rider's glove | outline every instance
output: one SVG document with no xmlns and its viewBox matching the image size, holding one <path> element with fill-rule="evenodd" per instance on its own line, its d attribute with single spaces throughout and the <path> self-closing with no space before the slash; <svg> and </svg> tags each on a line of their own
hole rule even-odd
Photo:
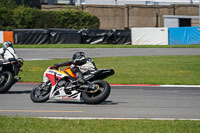
<svg viewBox="0 0 200 133">
<path fill-rule="evenodd" d="M 56 69 L 60 68 L 59 67 L 59 65 L 57 64 L 53 64 L 55 65 L 51 68 Z"/>
</svg>

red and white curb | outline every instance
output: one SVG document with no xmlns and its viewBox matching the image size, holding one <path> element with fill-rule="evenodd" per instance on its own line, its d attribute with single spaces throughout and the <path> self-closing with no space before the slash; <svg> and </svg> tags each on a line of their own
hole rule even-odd
<svg viewBox="0 0 200 133">
<path fill-rule="evenodd" d="M 200 89 L 200 85 L 161 85 L 147 84 L 109 84 L 112 86 L 134 86 L 132 87 L 136 86 L 137 88 L 137 86 L 148 87 L 199 87 Z"/>
<path fill-rule="evenodd" d="M 198 88 L 199 87 L 200 89 L 200 85 L 160 85 L 160 87 L 197 87 Z"/>
<path fill-rule="evenodd" d="M 160 85 L 146 84 L 109 84 L 112 86 L 155 86 L 153 87 L 157 86 L 161 86 Z"/>
<path fill-rule="evenodd" d="M 193 87 L 200 88 L 200 85 L 161 85 L 147 84 L 109 84 L 112 86 L 127 86 L 140 87 L 138 86 L 145 87 Z M 38 82 L 19 82 L 16 84 L 41 84 Z"/>
</svg>

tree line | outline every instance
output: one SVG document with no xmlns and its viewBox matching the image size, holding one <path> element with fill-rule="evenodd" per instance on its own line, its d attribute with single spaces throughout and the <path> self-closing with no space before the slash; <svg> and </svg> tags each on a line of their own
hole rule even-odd
<svg viewBox="0 0 200 133">
<path fill-rule="evenodd" d="M 15 1 L 16 0 L 0 0 L 0 30 L 24 29 L 54 28 L 58 28 L 77 29 L 98 29 L 100 24 L 99 20 L 97 17 L 86 12 L 76 10 L 72 9 L 68 9 L 56 11 L 45 11 L 27 6 L 28 5 L 17 5 Z"/>
</svg>

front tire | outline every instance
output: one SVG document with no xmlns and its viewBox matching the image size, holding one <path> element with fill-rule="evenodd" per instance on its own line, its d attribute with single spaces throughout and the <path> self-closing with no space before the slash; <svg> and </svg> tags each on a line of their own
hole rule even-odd
<svg viewBox="0 0 200 133">
<path fill-rule="evenodd" d="M 1 75 L 0 73 L 0 93 L 2 94 L 8 92 L 9 90 L 12 86 L 14 81 L 14 77 L 13 73 L 12 73 L 9 71 L 5 71 L 4 73 L 3 71 Z"/>
<path fill-rule="evenodd" d="M 48 100 L 49 98 L 51 88 L 51 84 L 50 83 L 46 84 L 47 83 L 42 83 L 32 89 L 31 94 L 30 92 L 30 97 L 33 102 L 38 103 L 44 102 Z"/>
<path fill-rule="evenodd" d="M 93 85 L 97 86 L 98 89 L 94 91 L 93 89 L 91 93 L 91 89 L 90 91 L 89 89 L 88 92 L 82 92 L 82 97 L 83 101 L 87 104 L 98 104 L 106 100 L 110 93 L 111 89 L 110 85 L 105 81 L 101 80 L 95 80 L 97 81 L 93 81 L 92 84 L 95 84 Z"/>
</svg>

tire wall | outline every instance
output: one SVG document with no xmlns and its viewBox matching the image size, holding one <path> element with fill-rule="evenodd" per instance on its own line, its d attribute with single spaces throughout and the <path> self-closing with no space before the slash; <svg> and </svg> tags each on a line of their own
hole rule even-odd
<svg viewBox="0 0 200 133">
<path fill-rule="evenodd" d="M 17 44 L 131 44 L 131 30 L 92 30 L 82 29 L 78 30 L 68 29 L 15 29 L 14 32 L 14 43 Z"/>
<path fill-rule="evenodd" d="M 200 44 L 199 37 L 200 39 L 200 27 L 188 27 L 166 28 L 156 28 L 143 27 L 139 28 L 133 28 L 130 30 L 91 30 L 83 29 L 79 30 L 67 29 L 17 29 L 13 31 L 6 32 L 0 31 L 0 43 L 3 43 L 3 41 L 8 41 L 8 40 L 12 41 L 16 44 L 110 44 L 131 45 L 129 44 L 136 45 L 183 45 Z"/>
<path fill-rule="evenodd" d="M 13 31 L 0 31 L 0 43 L 2 43 L 6 41 L 12 41 L 10 42 L 14 43 L 14 37 L 13 39 L 14 34 L 13 36 Z"/>
</svg>

